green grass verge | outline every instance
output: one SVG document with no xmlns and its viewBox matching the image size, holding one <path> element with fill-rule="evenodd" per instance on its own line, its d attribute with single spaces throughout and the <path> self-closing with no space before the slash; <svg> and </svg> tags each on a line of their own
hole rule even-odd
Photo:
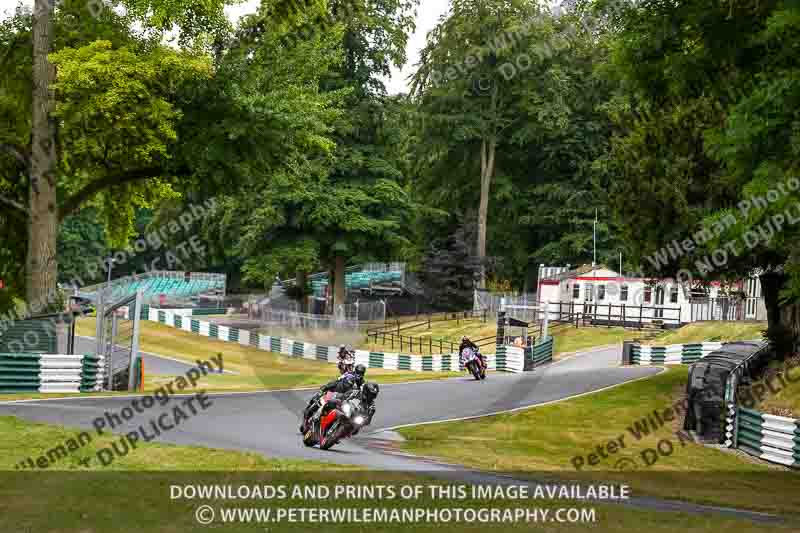
<svg viewBox="0 0 800 533">
<path fill-rule="evenodd" d="M 712 533 L 735 527 L 738 533 L 753 533 L 765 531 L 796 531 L 794 523 L 764 526 L 745 520 L 737 520 L 720 516 L 648 511 L 619 505 L 577 501 L 525 501 L 474 499 L 460 500 L 424 497 L 412 500 L 245 500 L 175 500 L 170 498 L 170 486 L 199 484 L 265 486 L 308 484 L 333 486 L 337 484 L 374 485 L 426 484 L 441 485 L 441 481 L 405 474 L 364 472 L 357 468 L 335 467 L 320 462 L 270 459 L 258 454 L 169 444 L 144 443 L 109 466 L 83 466 L 78 460 L 93 455 L 100 447 L 110 445 L 112 439 L 95 436 L 93 441 L 46 471 L 9 473 L 20 454 L 38 455 L 47 452 L 54 444 L 74 437 L 76 430 L 50 425 L 24 422 L 12 417 L 0 417 L 0 470 L 5 470 L 4 483 L 0 484 L 0 531 L 32 531 L 74 533 L 93 531 L 174 533 L 215 530 L 234 531 L 265 531 L 265 524 L 251 523 L 200 525 L 195 520 L 195 509 L 204 503 L 217 507 L 315 507 L 328 509 L 345 507 L 396 508 L 409 507 L 431 509 L 447 507 L 474 508 L 495 508 L 536 507 L 554 514 L 559 506 L 596 510 L 594 523 L 491 524 L 493 531 L 541 531 L 554 533 L 588 531 L 615 533 L 646 531 L 654 533 Z M 366 525 L 364 530 L 353 524 L 325 524 L 325 530 L 400 532 L 412 527 L 414 531 L 484 531 L 488 524 L 472 523 L 438 524 L 419 522 L 412 525 L 382 523 Z M 306 520 L 294 523 L 268 524 L 267 531 L 308 531 L 320 526 Z"/>
<path fill-rule="evenodd" d="M 199 467 L 210 471 L 223 470 L 316 471 L 331 467 L 328 463 L 298 460 L 270 459 L 256 453 L 248 453 L 192 446 L 182 446 L 150 442 L 139 442 L 134 450 L 105 466 L 95 459 L 99 449 L 108 447 L 120 437 L 109 434 L 99 435 L 93 430 L 86 430 L 91 437 L 91 441 L 47 467 L 47 471 L 75 470 L 104 472 L 117 470 L 132 471 L 197 471 Z M 55 425 L 27 422 L 12 416 L 0 416 L 0 470 L 13 470 L 20 461 L 30 457 L 35 461 L 39 455 L 45 455 L 56 446 L 76 437 L 82 430 Z M 84 465 L 80 461 L 90 458 Z"/>
<path fill-rule="evenodd" d="M 680 344 L 696 342 L 720 342 L 761 339 L 762 333 L 766 328 L 766 322 L 746 321 L 707 321 L 705 322 L 697 322 L 686 325 L 678 329 L 669 330 L 647 341 L 647 344 L 663 345 L 670 344 Z"/>
<path fill-rule="evenodd" d="M 201 504 L 210 504 L 219 512 L 219 507 L 266 508 L 295 507 L 332 509 L 341 507 L 400 509 L 407 507 L 430 509 L 449 507 L 506 509 L 519 507 L 546 510 L 552 517 L 558 508 L 574 507 L 595 512 L 594 522 L 515 524 L 450 523 L 376 524 L 325 523 L 325 531 L 378 531 L 390 533 L 408 531 L 430 532 L 495 531 L 541 531 L 551 533 L 592 531 L 603 533 L 628 533 L 642 531 L 654 533 L 714 533 L 735 527 L 738 533 L 755 533 L 769 531 L 796 531 L 796 523 L 762 525 L 746 520 L 738 520 L 711 514 L 703 515 L 643 510 L 619 505 L 577 501 L 526 501 L 474 499 L 456 500 L 426 496 L 412 500 L 325 500 L 301 499 L 279 500 L 191 500 L 170 498 L 172 485 L 270 486 L 321 485 L 330 487 L 343 484 L 372 486 L 412 484 L 441 485 L 441 481 L 406 474 L 366 472 L 353 468 L 333 467 L 317 462 L 268 459 L 257 454 L 193 447 L 146 443 L 108 467 L 85 468 L 76 461 L 55 466 L 59 471 L 7 472 L 0 487 L 0 531 L 32 531 L 68 533 L 105 532 L 133 533 L 143 531 L 157 533 L 200 532 L 209 530 L 303 532 L 319 528 L 320 524 L 307 521 L 275 524 L 244 523 L 201 525 L 195 519 L 195 511 Z M 8 461 L 22 452 L 33 454 L 46 452 L 53 444 L 73 436 L 75 431 L 55 426 L 23 422 L 11 417 L 0 417 L 0 470 L 14 468 Z M 91 454 L 111 440 L 99 438 L 76 453 Z"/>
<path fill-rule="evenodd" d="M 490 470 L 544 473 L 559 479 L 604 479 L 630 483 L 636 493 L 720 505 L 796 514 L 800 509 L 800 475 L 795 472 L 778 472 L 735 455 L 681 440 L 676 436 L 682 417 L 637 440 L 627 428 L 656 411 L 662 412 L 674 403 L 684 389 L 687 375 L 686 367 L 678 367 L 650 379 L 641 380 L 598 393 L 550 405 L 514 413 L 466 421 L 410 427 L 399 430 L 407 439 L 403 447 L 405 451 Z M 593 466 L 588 465 L 588 454 L 612 441 L 618 441 L 622 435 L 625 446 Z M 674 446 L 671 455 L 662 456 L 650 467 L 646 466 L 642 453 L 648 449 L 655 449 L 664 438 Z M 573 457 L 582 456 L 586 464 L 579 472 L 573 467 Z M 622 457 L 635 462 L 620 464 Z M 623 468 L 637 471 L 618 471 Z"/>
</svg>

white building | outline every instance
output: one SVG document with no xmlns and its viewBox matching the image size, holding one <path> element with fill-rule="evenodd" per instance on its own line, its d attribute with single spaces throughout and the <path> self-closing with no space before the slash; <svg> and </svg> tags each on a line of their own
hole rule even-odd
<svg viewBox="0 0 800 533">
<path fill-rule="evenodd" d="M 705 286 L 693 288 L 671 279 L 657 279 L 623 276 L 603 265 L 593 266 L 586 265 L 575 269 L 540 278 L 538 283 L 537 300 L 541 310 L 549 301 L 550 319 L 586 317 L 599 324 L 613 323 L 631 325 L 650 323 L 660 323 L 667 327 L 703 320 L 766 320 L 766 313 L 760 291 L 760 285 L 755 277 L 724 286 L 719 282 L 711 282 Z"/>
</svg>

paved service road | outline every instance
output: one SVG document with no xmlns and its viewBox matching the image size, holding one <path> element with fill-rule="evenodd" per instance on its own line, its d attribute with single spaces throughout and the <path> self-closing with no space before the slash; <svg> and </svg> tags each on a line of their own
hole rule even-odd
<svg viewBox="0 0 800 533">
<path fill-rule="evenodd" d="M 596 390 L 657 373 L 659 369 L 651 367 L 618 367 L 619 347 L 586 353 L 522 374 L 491 373 L 485 381 L 477 382 L 468 376 L 444 380 L 415 383 L 382 385 L 377 404 L 378 409 L 372 425 L 364 433 L 403 425 L 475 416 L 544 403 Z M 393 469 L 407 469 L 419 466 L 419 462 L 383 454 L 363 445 L 362 436 L 339 445 L 329 452 L 303 446 L 298 431 L 299 417 L 312 391 L 286 391 L 282 392 L 225 393 L 210 394 L 213 404 L 208 410 L 190 418 L 159 438 L 167 442 L 260 452 L 271 457 L 300 458 Z M 90 428 L 92 420 L 108 411 L 119 412 L 124 406 L 129 406 L 133 397 L 84 398 L 0 404 L 0 414 L 11 414 L 30 420 Z M 176 406 L 174 400 L 162 408 L 156 406 L 133 418 L 121 431 L 130 431 Z"/>
</svg>

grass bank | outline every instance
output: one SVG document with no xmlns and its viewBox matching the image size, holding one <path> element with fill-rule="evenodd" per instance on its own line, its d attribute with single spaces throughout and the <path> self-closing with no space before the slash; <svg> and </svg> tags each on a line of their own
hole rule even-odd
<svg viewBox="0 0 800 533">
<path fill-rule="evenodd" d="M 98 438 L 74 453 L 75 459 L 57 463 L 46 471 L 7 471 L 0 487 L 0 531 L 57 531 L 61 533 L 83 533 L 94 531 L 130 533 L 145 531 L 157 533 L 200 532 L 209 530 L 303 532 L 319 528 L 319 520 L 296 518 L 294 522 L 269 523 L 268 529 L 257 520 L 222 523 L 220 508 L 244 508 L 275 509 L 289 507 L 328 509 L 354 508 L 387 509 L 420 508 L 428 511 L 447 508 L 503 510 L 521 508 L 547 512 L 549 517 L 534 523 L 427 522 L 423 519 L 410 524 L 381 522 L 369 524 L 369 530 L 392 533 L 412 530 L 422 532 L 478 532 L 490 527 L 495 531 L 530 531 L 532 527 L 548 533 L 571 533 L 589 530 L 602 533 L 626 533 L 640 531 L 655 533 L 710 533 L 733 528 L 739 533 L 758 533 L 766 531 L 796 531 L 795 523 L 762 525 L 712 514 L 691 514 L 645 510 L 612 504 L 564 500 L 517 501 L 510 499 L 467 498 L 463 499 L 433 498 L 428 493 L 411 500 L 364 497 L 343 500 L 294 496 L 293 491 L 297 485 L 327 486 L 333 491 L 338 484 L 370 487 L 392 485 L 398 492 L 401 485 L 443 485 L 442 481 L 405 473 L 374 472 L 329 465 L 319 462 L 270 459 L 256 454 L 196 447 L 146 443 L 108 466 L 84 466 L 78 460 L 92 455 L 111 440 Z M 75 430 L 48 425 L 23 422 L 11 417 L 0 417 L 0 470 L 13 469 L 12 459 L 25 453 L 33 455 L 45 453 L 53 444 L 74 437 Z M 202 485 L 263 487 L 285 487 L 287 499 L 232 500 L 175 498 L 171 488 Z M 555 521 L 556 511 L 565 508 L 575 508 L 592 513 L 582 521 L 559 523 Z M 195 512 L 203 504 L 209 504 L 215 509 L 217 521 L 212 525 L 199 524 Z M 327 522 L 324 529 L 336 532 L 362 530 L 351 523 Z"/>
<path fill-rule="evenodd" d="M 687 373 L 686 367 L 678 367 L 656 376 L 583 397 L 515 413 L 459 422 L 417 426 L 399 430 L 407 440 L 403 447 L 408 452 L 495 471 L 520 472 L 560 479 L 612 480 L 629 483 L 636 493 L 703 503 L 786 513 L 800 513 L 800 474 L 778 471 L 730 453 L 695 444 L 675 434 L 681 427 L 683 416 L 677 416 L 654 430 L 645 430 L 648 415 L 655 419 L 655 411 L 667 418 L 665 411 L 676 405 L 684 390 Z"/>
<path fill-rule="evenodd" d="M 705 321 L 688 324 L 678 329 L 668 330 L 644 343 L 649 344 L 661 345 L 668 344 L 680 344 L 698 342 L 720 342 L 762 339 L 762 333 L 767 327 L 766 322 L 748 321 Z"/>
</svg>

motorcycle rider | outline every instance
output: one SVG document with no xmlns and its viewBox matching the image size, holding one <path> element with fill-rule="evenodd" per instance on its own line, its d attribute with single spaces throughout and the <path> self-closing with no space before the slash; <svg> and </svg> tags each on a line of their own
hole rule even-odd
<svg viewBox="0 0 800 533">
<path fill-rule="evenodd" d="M 321 387 L 319 391 L 311 398 L 308 405 L 304 411 L 303 423 L 300 428 L 301 433 L 304 431 L 305 420 L 311 419 L 312 415 L 316 418 L 321 411 L 319 403 L 320 398 L 327 392 L 333 392 L 339 394 L 343 394 L 355 389 L 360 388 L 364 381 L 364 376 L 366 372 L 366 367 L 362 364 L 357 364 L 352 372 L 348 372 L 342 375 L 338 378 Z"/>
<path fill-rule="evenodd" d="M 338 362 L 337 366 L 342 374 L 346 373 L 345 372 L 346 362 L 348 358 L 355 360 L 355 355 L 354 351 L 352 347 L 348 345 L 340 345 L 339 349 L 338 358 Z"/>
<path fill-rule="evenodd" d="M 463 357 L 462 354 L 463 350 L 468 347 L 472 349 L 478 357 L 483 367 L 486 368 L 486 362 L 483 356 L 480 352 L 478 346 L 473 342 L 465 335 L 461 338 L 461 343 L 459 349 L 459 357 Z"/>
<path fill-rule="evenodd" d="M 361 428 L 370 424 L 375 413 L 376 409 L 374 402 L 379 393 L 379 386 L 375 383 L 366 383 L 363 385 L 361 397 L 363 404 L 367 409 L 367 415 L 363 424 L 355 429 L 352 434 L 357 435 Z"/>
</svg>

